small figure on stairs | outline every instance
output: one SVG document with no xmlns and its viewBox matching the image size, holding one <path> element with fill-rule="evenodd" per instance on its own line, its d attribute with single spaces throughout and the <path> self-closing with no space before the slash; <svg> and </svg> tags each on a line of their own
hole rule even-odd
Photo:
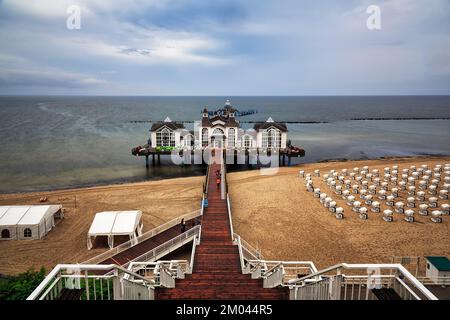
<svg viewBox="0 0 450 320">
<path fill-rule="evenodd" d="M 185 225 L 184 217 L 181 221 L 181 233 L 185 232 L 186 228 L 186 223 Z"/>
<path fill-rule="evenodd" d="M 218 190 L 220 188 L 221 180 L 221 179 L 219 176 L 216 180 L 217 188 Z"/>
</svg>

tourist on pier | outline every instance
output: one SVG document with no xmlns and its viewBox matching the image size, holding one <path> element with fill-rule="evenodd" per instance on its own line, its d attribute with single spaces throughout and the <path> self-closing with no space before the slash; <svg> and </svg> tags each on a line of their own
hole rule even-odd
<svg viewBox="0 0 450 320">
<path fill-rule="evenodd" d="M 221 179 L 219 176 L 216 180 L 217 188 L 218 190 L 220 188 L 221 180 Z"/>
<path fill-rule="evenodd" d="M 186 223 L 185 225 L 184 217 L 181 221 L 181 233 L 185 232 L 186 228 Z"/>
</svg>

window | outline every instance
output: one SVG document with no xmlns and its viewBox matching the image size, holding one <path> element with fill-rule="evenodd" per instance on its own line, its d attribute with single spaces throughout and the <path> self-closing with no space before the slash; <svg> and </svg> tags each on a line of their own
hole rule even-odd
<svg viewBox="0 0 450 320">
<path fill-rule="evenodd" d="M 212 143 L 215 148 L 222 148 L 225 136 L 224 137 L 224 132 L 222 129 L 218 128 L 217 128 L 215 129 L 214 130 L 211 139 Z"/>
<path fill-rule="evenodd" d="M 185 135 L 187 136 L 181 137 L 182 138 L 181 143 L 183 146 L 188 147 L 192 146 L 194 141 L 193 136 L 190 134 Z"/>
<path fill-rule="evenodd" d="M 202 131 L 202 146 L 206 147 L 206 145 L 207 147 L 209 143 L 208 134 L 208 130 L 207 128 L 203 128 Z"/>
<path fill-rule="evenodd" d="M 228 147 L 235 147 L 235 130 L 236 129 L 232 128 L 228 130 Z"/>
<path fill-rule="evenodd" d="M 1 233 L 1 238 L 6 239 L 10 238 L 10 231 L 7 229 L 3 229 Z"/>
<path fill-rule="evenodd" d="M 243 143 L 242 143 L 244 147 L 245 148 L 247 149 L 252 147 L 252 140 L 251 136 L 247 135 L 245 135 L 242 137 Z"/>
<path fill-rule="evenodd" d="M 175 146 L 175 139 L 174 132 L 166 128 L 165 128 L 156 133 L 156 146 Z"/>
<path fill-rule="evenodd" d="M 279 130 L 274 129 L 270 129 L 268 130 L 263 132 L 262 143 L 263 148 L 280 148 L 281 146 L 281 135 Z"/>
<path fill-rule="evenodd" d="M 32 237 L 32 232 L 30 228 L 25 228 L 24 231 L 24 237 Z"/>
</svg>

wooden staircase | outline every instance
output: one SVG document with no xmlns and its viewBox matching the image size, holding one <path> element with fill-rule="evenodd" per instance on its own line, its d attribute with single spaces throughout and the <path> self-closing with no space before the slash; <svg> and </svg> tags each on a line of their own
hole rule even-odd
<svg viewBox="0 0 450 320">
<path fill-rule="evenodd" d="M 401 298 L 394 289 L 390 288 L 383 288 L 379 289 L 373 289 L 371 290 L 378 300 L 402 300 Z"/>
<path fill-rule="evenodd" d="M 289 295 L 287 288 L 277 288 L 267 289 L 263 288 L 263 279 L 251 279 L 250 275 L 242 274 L 238 247 L 233 244 L 228 215 L 227 201 L 221 199 L 220 190 L 216 185 L 216 170 L 220 170 L 220 164 L 211 164 L 208 191 L 208 206 L 204 211 L 202 220 L 201 243 L 196 248 L 193 273 L 186 275 L 185 279 L 176 280 L 176 287 L 171 289 L 163 288 L 156 288 L 155 299 L 205 299 L 226 300 L 231 299 L 236 300 L 251 299 L 258 300 L 269 299 L 273 300 L 288 299 Z"/>
</svg>

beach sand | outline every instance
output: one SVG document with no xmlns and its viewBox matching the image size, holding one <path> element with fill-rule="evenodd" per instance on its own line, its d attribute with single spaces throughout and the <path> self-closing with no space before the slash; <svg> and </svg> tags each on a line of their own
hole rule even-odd
<svg viewBox="0 0 450 320">
<path fill-rule="evenodd" d="M 95 248 L 89 251 L 86 246 L 87 234 L 96 212 L 115 210 L 141 210 L 143 214 L 144 232 L 181 215 L 200 209 L 202 192 L 203 176 L 146 182 L 46 192 L 0 195 L 0 204 L 5 205 L 38 204 L 40 196 L 46 196 L 49 203 L 62 203 L 66 211 L 64 220 L 56 219 L 56 227 L 41 240 L 22 240 L 0 241 L 0 274 L 14 274 L 25 271 L 33 265 L 36 269 L 45 266 L 47 273 L 58 263 L 80 263 L 107 250 L 106 246 Z"/>
<path fill-rule="evenodd" d="M 430 217 L 422 217 L 416 214 L 417 222 L 409 223 L 402 220 L 403 215 L 394 214 L 395 221 L 391 223 L 384 222 L 379 214 L 369 212 L 369 220 L 362 221 L 341 199 L 336 202 L 345 209 L 345 220 L 338 220 L 320 204 L 319 200 L 306 190 L 303 179 L 299 178 L 298 171 L 303 170 L 312 174 L 316 168 L 323 174 L 328 170 L 368 166 L 372 169 L 380 169 L 397 164 L 402 168 L 412 165 L 450 163 L 450 157 L 429 158 L 431 157 L 332 162 L 309 164 L 293 167 L 281 167 L 277 175 L 261 176 L 259 170 L 229 173 L 228 178 L 231 200 L 234 230 L 244 239 L 262 251 L 266 259 L 280 260 L 313 261 L 319 269 L 341 262 L 360 263 L 390 262 L 393 255 L 415 256 L 434 255 L 450 256 L 450 217 L 445 217 L 442 224 L 431 223 Z M 42 240 L 24 241 L 0 241 L 0 273 L 13 274 L 24 271 L 33 265 L 37 268 L 45 265 L 48 273 L 56 264 L 82 262 L 106 250 L 106 248 L 98 248 L 88 251 L 86 247 L 86 235 L 95 213 L 101 211 L 138 209 L 143 211 L 144 232 L 178 216 L 199 209 L 203 177 L 191 177 L 148 182 L 26 194 L 0 195 L 0 204 L 36 204 L 40 196 L 47 196 L 50 202 L 63 203 L 67 210 L 65 219 L 58 222 L 56 227 Z M 338 199 L 320 178 L 314 178 L 314 184 L 334 199 Z M 74 196 L 78 205 L 74 209 Z"/>
<path fill-rule="evenodd" d="M 278 174 L 271 176 L 261 176 L 258 170 L 228 174 L 228 180 L 231 199 L 234 229 L 242 238 L 260 250 L 266 259 L 277 260 L 313 261 L 319 269 L 339 263 L 372 263 L 391 262 L 391 256 L 416 256 L 437 255 L 450 256 L 450 217 L 444 215 L 443 224 L 432 223 L 429 216 L 423 217 L 417 214 L 419 209 L 415 208 L 417 222 L 409 223 L 402 220 L 405 215 L 394 213 L 394 222 L 388 223 L 381 219 L 382 214 L 369 212 L 369 220 L 362 220 L 322 181 L 322 177 L 313 179 L 315 187 L 331 196 L 345 211 L 345 220 L 338 220 L 311 193 L 307 192 L 303 178 L 299 178 L 299 169 L 313 175 L 315 169 L 320 169 L 322 175 L 330 170 L 368 166 L 370 170 L 379 169 L 382 175 L 384 167 L 398 164 L 400 169 L 414 165 L 426 164 L 432 169 L 435 164 L 450 163 L 450 157 L 429 158 L 332 162 L 302 165 L 297 167 L 281 168 Z M 439 205 L 450 201 L 439 200 Z M 401 193 L 400 197 L 405 200 L 405 194 Z M 388 206 L 382 205 L 382 211 Z"/>
</svg>

